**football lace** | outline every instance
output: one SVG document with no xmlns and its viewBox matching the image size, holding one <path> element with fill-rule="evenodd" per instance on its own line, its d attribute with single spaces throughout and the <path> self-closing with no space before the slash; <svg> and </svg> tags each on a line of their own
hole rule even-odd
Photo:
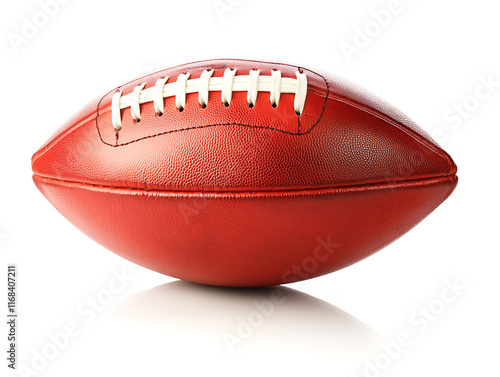
<svg viewBox="0 0 500 377">
<path fill-rule="evenodd" d="M 164 112 L 164 98 L 175 96 L 175 103 L 178 110 L 183 111 L 186 105 L 186 95 L 192 93 L 198 93 L 198 102 L 202 108 L 208 107 L 209 91 L 221 91 L 221 101 L 226 107 L 230 106 L 233 92 L 238 91 L 247 91 L 247 105 L 252 108 L 256 103 L 258 92 L 270 92 L 270 105 L 277 108 L 282 93 L 294 94 L 294 110 L 297 116 L 301 116 L 304 109 L 307 93 L 307 76 L 299 70 L 295 72 L 296 78 L 282 77 L 280 70 L 273 70 L 270 76 L 260 74 L 260 70 L 250 70 L 248 75 L 236 75 L 237 71 L 235 68 L 226 68 L 223 77 L 212 77 L 214 69 L 205 69 L 199 78 L 190 79 L 190 72 L 180 74 L 174 82 L 168 83 L 169 77 L 159 78 L 154 86 L 144 89 L 145 83 L 136 86 L 132 92 L 126 95 L 119 91 L 115 92 L 112 98 L 112 123 L 117 132 L 122 128 L 121 110 L 130 107 L 130 114 L 134 121 L 141 122 L 141 104 L 154 101 L 154 108 L 157 115 L 162 116 Z"/>
</svg>

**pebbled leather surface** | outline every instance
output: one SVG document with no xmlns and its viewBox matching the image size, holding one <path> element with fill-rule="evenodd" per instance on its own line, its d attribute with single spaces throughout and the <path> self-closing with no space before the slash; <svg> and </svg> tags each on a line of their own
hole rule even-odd
<svg viewBox="0 0 500 377">
<path fill-rule="evenodd" d="M 173 97 L 165 100 L 165 115 L 156 117 L 152 103 L 141 105 L 142 121 L 134 124 L 128 109 L 123 110 L 123 127 L 117 136 L 111 122 L 109 107 L 111 92 L 95 105 L 94 111 L 77 124 L 71 124 L 33 157 L 33 170 L 35 174 L 56 179 L 106 186 L 164 190 L 203 191 L 274 190 L 346 186 L 370 183 L 426 178 L 454 174 L 457 170 L 450 157 L 432 142 L 409 127 L 347 97 L 345 91 L 339 96 L 329 88 L 340 86 L 304 69 L 308 77 L 308 95 L 299 133 L 298 117 L 293 110 L 294 94 L 283 94 L 277 108 L 271 107 L 268 93 L 259 93 L 255 107 L 249 108 L 246 101 L 246 92 L 235 92 L 230 107 L 224 107 L 220 99 L 220 92 L 211 92 L 208 107 L 202 110 L 197 101 L 197 94 L 189 94 L 184 112 L 177 112 Z M 127 95 L 137 84 L 146 81 L 148 87 L 154 85 L 156 78 L 167 74 L 174 79 L 179 74 L 190 70 L 193 79 L 206 67 L 215 69 L 215 75 L 220 76 L 226 67 L 234 67 L 243 75 L 253 68 L 259 68 L 264 75 L 274 69 L 281 69 L 283 77 L 292 77 L 298 68 L 274 64 L 240 61 L 211 61 L 182 66 L 129 83 L 119 88 Z"/>
<path fill-rule="evenodd" d="M 413 227 L 444 201 L 453 190 L 457 180 L 456 176 L 401 183 L 305 191 L 253 193 L 182 193 L 108 188 L 58 181 L 35 176 L 35 183 L 44 196 L 72 223 L 97 242 L 133 262 L 164 274 L 199 283 L 226 286 L 265 286 L 307 279 L 335 271 L 367 257 L 396 239 Z"/>
<path fill-rule="evenodd" d="M 310 258 L 319 237 L 332 236 L 342 247 L 306 277 L 318 276 L 346 266 L 369 255 L 400 236 L 435 209 L 451 192 L 456 184 L 456 167 L 450 156 L 406 116 L 386 103 L 349 83 L 299 67 L 280 64 L 237 60 L 214 60 L 178 66 L 131 82 L 113 90 L 89 105 L 52 136 L 32 158 L 34 180 L 40 190 L 55 207 L 81 230 L 112 251 L 146 267 L 174 276 L 207 284 L 253 286 L 285 282 L 283 269 Z M 299 117 L 293 111 L 294 94 L 282 94 L 278 108 L 271 107 L 268 93 L 259 92 L 254 108 L 247 107 L 246 92 L 234 92 L 230 107 L 223 106 L 219 92 L 211 92 L 207 109 L 200 108 L 197 94 L 188 94 L 185 110 L 178 112 L 174 98 L 166 98 L 164 116 L 157 117 L 151 103 L 141 105 L 142 122 L 134 124 L 128 108 L 122 111 L 123 127 L 117 134 L 111 123 L 110 101 L 112 95 L 118 88 L 128 95 L 140 82 L 152 87 L 158 77 L 170 76 L 169 82 L 175 81 L 179 73 L 191 72 L 191 78 L 199 77 L 203 69 L 215 68 L 214 76 L 222 76 L 226 67 L 237 68 L 237 74 L 248 74 L 249 69 L 260 69 L 262 76 L 280 68 L 283 77 L 295 77 L 295 70 L 301 69 L 308 77 L 308 93 L 303 115 Z"/>
</svg>

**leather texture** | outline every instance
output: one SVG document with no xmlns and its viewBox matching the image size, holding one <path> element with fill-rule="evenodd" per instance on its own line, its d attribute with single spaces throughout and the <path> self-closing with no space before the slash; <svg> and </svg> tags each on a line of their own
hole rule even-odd
<svg viewBox="0 0 500 377">
<path fill-rule="evenodd" d="M 457 183 L 456 166 L 450 157 L 423 131 L 398 110 L 352 85 L 303 68 L 280 64 L 235 60 L 214 60 L 183 65 L 153 74 L 116 88 L 91 104 L 62 128 L 32 157 L 35 184 L 52 204 L 77 227 L 105 247 L 143 266 L 175 277 L 206 284 L 237 286 L 261 286 L 306 279 L 337 270 L 366 257 L 396 239 L 424 218 L 450 195 Z M 237 74 L 246 75 L 252 69 L 259 69 L 262 75 L 270 75 L 273 69 L 279 69 L 284 77 L 294 78 L 297 69 L 308 76 L 308 92 L 303 115 L 297 116 L 293 109 L 294 94 L 282 94 L 278 107 L 271 107 L 269 93 L 259 92 L 253 109 L 248 106 L 245 92 L 234 92 L 230 107 L 225 107 L 218 92 L 210 92 L 208 107 L 200 108 L 197 94 L 188 94 L 184 111 L 178 112 L 174 97 L 166 98 L 164 116 L 157 116 L 151 103 L 141 104 L 141 123 L 134 122 L 128 108 L 122 111 L 122 129 L 117 133 L 111 123 L 111 96 L 119 89 L 126 95 L 142 82 L 151 88 L 159 77 L 170 76 L 169 82 L 175 81 L 179 74 L 188 72 L 196 79 L 207 68 L 215 69 L 214 76 L 222 76 L 226 68 L 236 68 Z M 332 253 L 314 256 L 326 239 L 331 240 Z M 302 275 L 293 271 L 295 266 L 303 268 Z"/>
</svg>

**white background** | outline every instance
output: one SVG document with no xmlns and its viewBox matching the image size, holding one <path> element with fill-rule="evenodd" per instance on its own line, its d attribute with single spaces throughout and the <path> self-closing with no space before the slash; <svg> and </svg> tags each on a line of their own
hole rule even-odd
<svg viewBox="0 0 500 377">
<path fill-rule="evenodd" d="M 1 313 L 6 312 L 6 264 L 16 263 L 19 270 L 19 329 L 18 364 L 31 369 L 31 376 L 108 376 L 165 375 L 180 376 L 304 375 L 353 376 L 465 376 L 498 374 L 500 301 L 499 292 L 498 148 L 500 137 L 500 23 L 495 1 L 403 0 L 394 9 L 388 1 L 166 1 L 71 0 L 44 16 L 38 0 L 4 2 L 0 16 L 1 33 L 0 106 L 1 116 L 0 277 Z M 170 66 L 202 59 L 222 57 L 290 62 L 344 76 L 381 96 L 408 114 L 436 138 L 458 163 L 460 182 L 452 196 L 415 229 L 379 253 L 342 271 L 284 288 L 285 301 L 272 306 L 272 313 L 261 314 L 254 302 L 266 303 L 273 290 L 235 290 L 205 287 L 181 282 L 134 265 L 99 246 L 75 229 L 38 193 L 31 180 L 30 157 L 55 129 L 90 100 L 131 79 Z M 258 321 L 234 348 L 227 345 L 225 336 L 236 333 L 248 319 Z M 7 325 L 0 332 L 0 375 L 6 375 Z M 448 293 L 449 303 L 441 302 L 442 293 L 450 283 L 462 286 L 454 294 Z M 392 344 L 402 332 L 408 334 L 411 344 L 397 347 Z M 25 19 L 39 23 L 36 33 L 26 36 Z M 467 112 L 450 120 L 455 105 L 465 106 Z M 94 297 L 109 300 L 90 310 L 89 301 Z M 359 49 L 348 58 L 341 48 L 348 44 Z M 116 283 L 114 274 L 129 274 L 126 281 Z M 107 297 L 109 283 L 121 290 Z M 430 307 L 431 318 L 424 320 L 422 310 Z M 489 92 L 482 81 L 495 81 Z M 360 33 L 365 29 L 371 35 L 363 41 Z M 68 326 L 74 336 L 60 335 Z"/>
</svg>

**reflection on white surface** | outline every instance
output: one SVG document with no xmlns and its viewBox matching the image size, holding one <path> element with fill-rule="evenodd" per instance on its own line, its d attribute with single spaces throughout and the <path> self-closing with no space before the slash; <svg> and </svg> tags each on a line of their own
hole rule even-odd
<svg viewBox="0 0 500 377">
<path fill-rule="evenodd" d="M 126 375 L 140 375 L 147 373 L 195 376 L 202 375 L 232 376 L 277 374 L 290 376 L 301 375 L 349 375 L 358 371 L 364 359 L 377 351 L 381 339 L 373 330 L 343 311 L 325 302 L 304 293 L 285 287 L 276 287 L 253 289 L 236 289 L 205 286 L 180 281 L 176 281 L 131 296 L 109 312 L 78 347 L 80 352 L 92 353 L 92 363 L 97 363 L 101 372 Z M 92 370 L 92 364 L 84 364 L 79 360 L 79 373 Z"/>
</svg>

